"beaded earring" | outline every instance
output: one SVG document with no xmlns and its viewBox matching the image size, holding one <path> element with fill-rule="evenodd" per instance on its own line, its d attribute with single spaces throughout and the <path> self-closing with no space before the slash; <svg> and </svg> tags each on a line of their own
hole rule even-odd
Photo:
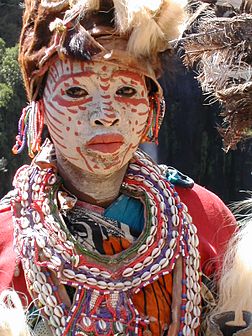
<svg viewBox="0 0 252 336">
<path fill-rule="evenodd" d="M 27 107 L 23 108 L 21 116 L 18 123 L 18 133 L 16 137 L 16 142 L 12 149 L 13 154 L 18 154 L 22 152 L 26 144 L 28 148 L 28 153 L 31 158 L 35 157 L 35 153 L 39 151 L 42 139 L 41 138 L 44 125 L 44 105 L 42 100 L 37 101 L 32 101 Z"/>
<path fill-rule="evenodd" d="M 158 145 L 158 135 L 159 131 L 165 112 L 165 101 L 163 97 L 160 98 L 160 96 L 156 94 L 155 94 L 149 97 L 149 114 L 146 126 L 142 136 L 141 142 L 154 142 Z"/>
</svg>

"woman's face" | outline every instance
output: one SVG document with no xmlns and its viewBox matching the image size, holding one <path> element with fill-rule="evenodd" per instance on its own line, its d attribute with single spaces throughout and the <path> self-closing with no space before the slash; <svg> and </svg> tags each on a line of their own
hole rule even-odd
<svg viewBox="0 0 252 336">
<path fill-rule="evenodd" d="M 45 118 L 51 137 L 58 152 L 72 164 L 86 172 L 106 175 L 118 170 L 128 163 L 137 148 L 146 125 L 149 111 L 149 98 L 144 75 L 116 65 L 99 62 L 86 62 L 67 59 L 63 61 L 59 60 L 50 68 L 44 92 Z"/>
</svg>

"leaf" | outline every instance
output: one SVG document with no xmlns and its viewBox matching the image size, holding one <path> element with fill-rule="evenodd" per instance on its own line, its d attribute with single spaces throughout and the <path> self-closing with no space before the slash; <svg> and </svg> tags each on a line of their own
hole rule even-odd
<svg viewBox="0 0 252 336">
<path fill-rule="evenodd" d="M 0 108 L 6 108 L 8 104 L 12 98 L 13 94 L 13 89 L 4 83 L 0 83 Z"/>
</svg>

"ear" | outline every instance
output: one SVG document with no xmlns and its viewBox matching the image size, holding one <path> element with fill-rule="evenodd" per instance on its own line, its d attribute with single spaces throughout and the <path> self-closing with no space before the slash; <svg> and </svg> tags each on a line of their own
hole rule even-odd
<svg viewBox="0 0 252 336">
<path fill-rule="evenodd" d="M 154 142 L 158 145 L 158 135 L 161 124 L 164 116 L 165 110 L 165 102 L 164 98 L 159 96 L 159 95 L 155 93 L 149 96 L 149 113 L 147 121 L 146 126 L 141 139 L 141 143 L 148 142 Z"/>
</svg>

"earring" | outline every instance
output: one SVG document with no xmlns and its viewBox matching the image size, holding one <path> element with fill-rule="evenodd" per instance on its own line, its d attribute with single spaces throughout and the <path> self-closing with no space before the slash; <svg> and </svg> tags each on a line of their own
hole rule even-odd
<svg viewBox="0 0 252 336">
<path fill-rule="evenodd" d="M 18 123 L 18 133 L 16 137 L 16 142 L 12 149 L 13 154 L 18 154 L 22 152 L 27 143 L 29 157 L 33 158 L 36 152 L 40 151 L 40 149 L 42 138 L 41 138 L 44 125 L 44 105 L 42 100 L 38 101 L 32 101 L 27 107 L 23 108 L 21 116 Z"/>
<path fill-rule="evenodd" d="M 158 135 L 161 124 L 164 117 L 165 109 L 165 101 L 163 97 L 160 98 L 159 95 L 155 94 L 149 97 L 149 107 L 150 105 L 149 113 L 146 126 L 142 136 L 141 142 L 154 142 L 158 145 Z"/>
</svg>

